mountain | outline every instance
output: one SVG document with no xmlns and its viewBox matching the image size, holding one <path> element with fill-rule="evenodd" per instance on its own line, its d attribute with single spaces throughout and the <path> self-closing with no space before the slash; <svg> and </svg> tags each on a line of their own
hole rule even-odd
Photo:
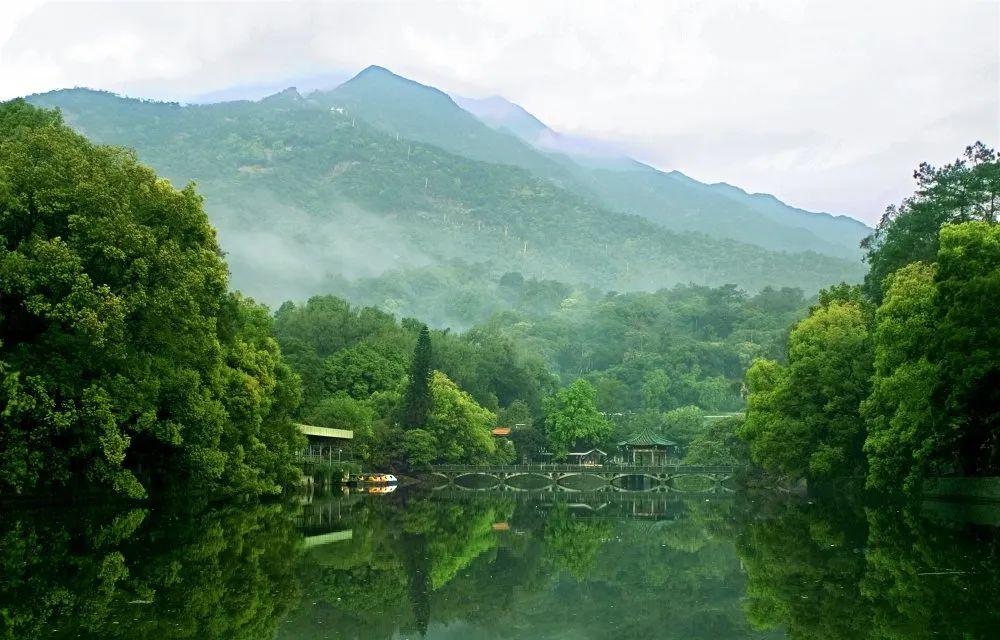
<svg viewBox="0 0 1000 640">
<path fill-rule="evenodd" d="M 474 116 L 460 107 L 444 92 L 397 75 L 382 67 L 370 66 L 345 83 L 330 91 L 320 91 L 309 95 L 315 103 L 356 115 L 380 130 L 410 140 L 432 144 L 452 153 L 475 160 L 518 166 L 553 180 L 571 181 L 569 174 L 557 161 L 544 156 L 520 139 L 485 126 Z"/>
<path fill-rule="evenodd" d="M 457 97 L 397 75 L 381 67 L 371 66 L 334 90 L 309 94 L 313 101 L 353 113 L 385 132 L 430 144 L 474 160 L 518 166 L 592 200 L 595 205 L 647 218 L 670 230 L 702 232 L 713 237 L 737 240 L 780 251 L 812 251 L 849 260 L 860 260 L 860 240 L 872 230 L 849 217 L 809 212 L 791 207 L 766 194 L 751 195 L 728 185 L 705 185 L 679 172 L 662 172 L 630 158 L 601 143 L 556 132 L 521 107 L 498 96 L 482 99 Z"/>
<path fill-rule="evenodd" d="M 730 238 L 777 250 L 809 250 L 853 260 L 860 259 L 859 241 L 872 231 L 869 227 L 851 217 L 811 212 L 787 205 L 770 194 L 749 194 L 737 187 L 723 183 L 710 185 L 699 182 L 677 171 L 663 172 L 628 157 L 605 143 L 557 133 L 521 107 L 497 96 L 484 99 L 456 97 L 454 101 L 489 127 L 514 135 L 541 152 L 562 158 L 577 182 L 596 196 L 602 205 L 617 211 L 642 215 L 670 229 L 702 232 L 717 237 Z"/>
<path fill-rule="evenodd" d="M 641 164 L 618 151 L 611 145 L 581 137 L 571 136 L 554 131 L 519 105 L 510 102 L 499 96 L 478 99 L 452 95 L 454 102 L 463 109 L 474 115 L 483 123 L 492 128 L 514 135 L 541 152 L 565 155 L 581 165 L 601 168 L 636 169 Z"/>
<path fill-rule="evenodd" d="M 291 89 L 257 102 L 241 101 L 191 106 L 126 98 L 86 89 L 62 90 L 28 97 L 36 105 L 61 108 L 67 123 L 97 142 L 133 147 L 141 159 L 178 185 L 196 181 L 232 270 L 234 286 L 271 304 L 330 290 L 344 278 L 373 277 L 436 265 L 461 270 L 474 263 L 495 278 L 509 271 L 613 290 L 655 289 L 688 282 L 710 285 L 733 283 L 753 292 L 767 286 L 798 286 L 809 292 L 841 280 L 858 281 L 864 272 L 860 263 L 807 252 L 775 252 L 745 243 L 693 233 L 674 232 L 641 216 L 625 214 L 600 205 L 592 193 L 558 177 L 566 168 L 565 161 L 540 153 L 515 136 L 488 128 L 440 92 L 373 69 L 338 90 L 303 96 Z M 495 148 L 519 162 L 481 161 L 466 156 Z M 422 141 L 432 130 L 466 153 L 457 153 Z M 409 295 L 422 296 L 419 278 L 408 284 Z M 434 121 L 421 129 L 419 113 Z M 537 162 L 537 171 L 520 166 Z"/>
</svg>

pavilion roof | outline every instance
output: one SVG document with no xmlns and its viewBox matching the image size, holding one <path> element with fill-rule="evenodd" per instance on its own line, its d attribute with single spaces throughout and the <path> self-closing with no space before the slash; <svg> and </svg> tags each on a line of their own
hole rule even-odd
<svg viewBox="0 0 1000 640">
<path fill-rule="evenodd" d="M 677 443 L 658 435 L 647 427 L 644 427 L 625 440 L 618 443 L 618 446 L 623 447 L 653 446 L 670 447 L 677 446 Z"/>
<path fill-rule="evenodd" d="M 607 453 L 597 448 L 596 448 L 585 451 L 570 452 L 566 456 L 584 456 L 588 455 L 592 453 L 598 453 L 602 455 L 607 455 Z"/>
</svg>

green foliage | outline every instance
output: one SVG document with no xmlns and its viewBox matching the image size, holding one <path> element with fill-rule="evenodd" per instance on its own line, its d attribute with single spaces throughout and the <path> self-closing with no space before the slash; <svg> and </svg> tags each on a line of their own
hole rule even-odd
<svg viewBox="0 0 1000 640">
<path fill-rule="evenodd" d="M 1000 320 L 994 307 L 1000 296 L 1000 230 L 994 217 L 988 222 L 973 222 L 945 227 L 941 230 L 936 279 L 938 291 L 934 358 L 940 367 L 942 384 L 940 399 L 947 432 L 946 446 L 959 455 L 959 464 L 964 472 L 988 475 L 1000 471 L 1000 433 L 996 428 L 1000 421 Z M 994 171 L 1000 170 L 1000 163 L 994 162 Z"/>
<path fill-rule="evenodd" d="M 424 346 L 414 349 L 425 326 L 409 318 L 398 323 L 393 316 L 371 308 L 358 309 L 333 296 L 317 296 L 300 306 L 286 302 L 276 314 L 275 331 L 291 365 L 312 388 L 298 414 L 309 423 L 356 429 L 355 451 L 374 465 L 405 463 L 406 457 L 400 446 L 401 432 L 395 424 L 405 412 L 406 367 L 416 353 L 422 353 L 420 369 L 429 362 L 466 392 L 477 406 L 492 408 L 519 403 L 520 411 L 530 418 L 539 409 L 541 396 L 553 388 L 553 379 L 542 364 L 510 339 L 487 327 L 460 334 L 426 330 Z M 514 455 L 507 447 L 494 453 L 506 460 Z M 434 432 L 427 417 L 420 428 Z M 442 445 L 454 439 L 449 436 L 438 443 Z"/>
<path fill-rule="evenodd" d="M 991 474 L 1000 468 L 1000 450 L 995 427 L 1000 417 L 997 381 L 1000 376 L 1000 324 L 984 303 L 1000 298 L 1000 227 L 980 221 L 943 226 L 936 264 L 912 263 L 894 272 L 886 279 L 885 296 L 876 316 L 876 364 L 872 393 L 862 407 L 870 429 L 866 447 L 871 463 L 868 486 L 884 490 L 904 489 L 909 492 L 918 491 L 922 479 L 932 473 L 959 471 L 968 474 Z"/>
<path fill-rule="evenodd" d="M 336 352 L 323 362 L 323 385 L 325 389 L 343 390 L 352 397 L 362 399 L 367 398 L 374 393 L 398 388 L 406 375 L 404 364 L 394 354 L 367 342 L 361 342 Z"/>
<path fill-rule="evenodd" d="M 543 405 L 547 439 L 550 451 L 555 459 L 562 459 L 578 441 L 583 445 L 603 442 L 611 435 L 612 429 L 611 425 L 599 412 L 595 403 L 596 391 L 590 383 L 583 379 L 579 379 L 567 387 L 558 391 L 552 396 L 544 400 Z"/>
<path fill-rule="evenodd" d="M 892 490 L 903 486 L 911 491 L 919 487 L 920 481 L 926 472 L 931 454 L 940 447 L 933 432 L 941 417 L 936 414 L 933 397 L 940 382 L 939 367 L 928 359 L 927 349 L 934 339 L 936 314 L 935 303 L 937 289 L 934 279 L 937 265 L 915 262 L 899 269 L 887 277 L 884 298 L 876 313 L 874 371 L 871 393 L 861 406 L 868 432 L 865 448 L 869 461 L 868 486 L 882 490 Z"/>
<path fill-rule="evenodd" d="M 374 424 L 377 417 L 376 411 L 371 398 L 356 399 L 343 392 L 338 392 L 323 399 L 306 414 L 304 419 L 306 423 L 322 427 L 351 430 L 354 436 L 349 446 L 352 455 L 365 459 L 370 455 L 374 436 Z"/>
<path fill-rule="evenodd" d="M 402 411 L 402 419 L 403 425 L 409 428 L 420 428 L 426 424 L 431 407 L 431 393 L 432 360 L 433 356 L 429 330 L 425 326 L 420 329 L 410 366 L 409 376 Z"/>
<path fill-rule="evenodd" d="M 662 433 L 668 438 L 684 446 L 690 444 L 704 429 L 704 412 L 696 406 L 685 406 L 666 412 L 662 417 Z"/>
<path fill-rule="evenodd" d="M 546 445 L 545 433 L 542 425 L 536 421 L 527 403 L 521 400 L 516 400 L 501 410 L 498 415 L 498 425 L 512 429 L 510 438 L 515 448 L 514 459 L 525 460 L 538 460 Z"/>
<path fill-rule="evenodd" d="M 885 280 L 890 273 L 913 261 L 933 262 L 937 256 L 939 244 L 939 233 L 944 225 L 973 221 L 996 223 L 1000 196 L 1000 158 L 995 151 L 978 142 L 967 148 L 962 158 L 939 168 L 923 162 L 914 173 L 918 186 L 916 193 L 898 206 L 888 207 L 874 233 L 863 241 L 862 246 L 866 251 L 870 270 L 865 280 L 866 293 L 873 299 L 880 302 L 886 289 Z"/>
<path fill-rule="evenodd" d="M 869 321 L 864 310 L 854 303 L 834 301 L 827 306 L 817 306 L 807 318 L 795 326 L 789 339 L 789 360 L 787 368 L 773 361 L 757 360 L 747 373 L 749 392 L 747 415 L 741 434 L 749 442 L 752 459 L 767 471 L 786 476 L 825 479 L 856 473 L 863 468 L 862 444 L 865 435 L 859 414 L 859 405 L 868 393 L 872 364 L 872 350 Z"/>
<path fill-rule="evenodd" d="M 643 408 L 647 410 L 658 411 L 662 411 L 669 393 L 671 385 L 666 373 L 661 369 L 655 369 L 647 374 L 643 380 L 641 389 Z"/>
<path fill-rule="evenodd" d="M 434 371 L 430 383 L 430 390 L 432 401 L 426 428 L 436 439 L 438 446 L 438 459 L 443 462 L 472 464 L 492 462 L 496 452 L 496 446 L 489 431 L 496 423 L 496 415 L 478 404 L 468 393 L 463 391 L 443 373 Z"/>
<path fill-rule="evenodd" d="M 738 435 L 745 419 L 741 416 L 734 416 L 710 421 L 705 429 L 694 437 L 689 446 L 683 460 L 683 464 L 700 465 L 745 465 L 749 460 L 749 452 L 746 442 Z"/>
<path fill-rule="evenodd" d="M 746 374 L 750 393 L 747 421 L 740 433 L 749 440 L 752 458 L 771 472 L 819 478 L 856 473 L 856 444 L 862 436 L 868 465 L 867 486 L 880 491 L 917 493 L 926 476 L 959 472 L 970 476 L 1000 472 L 1000 443 L 995 426 L 1000 418 L 1000 326 L 991 307 L 1000 296 L 1000 233 L 996 224 L 1000 169 L 997 153 L 979 143 L 966 149 L 965 157 L 939 169 L 923 163 L 915 174 L 919 189 L 898 208 L 889 207 L 876 232 L 863 243 L 872 269 L 863 288 L 844 284 L 822 291 L 808 318 L 793 328 L 789 341 L 789 367 L 759 360 Z"/>
<path fill-rule="evenodd" d="M 439 444 L 437 438 L 429 431 L 419 428 L 406 430 L 403 434 L 401 440 L 402 453 L 409 466 L 415 469 L 424 469 L 438 459 Z"/>
<path fill-rule="evenodd" d="M 337 460 L 318 462 L 311 464 L 308 471 L 313 478 L 324 483 L 340 483 L 344 482 L 349 478 L 351 474 L 359 474 L 362 470 L 361 465 L 357 463 L 349 461 Z"/>
<path fill-rule="evenodd" d="M 144 496 L 154 482 L 214 492 L 275 493 L 297 476 L 292 459 L 300 441 L 288 417 L 298 401 L 298 382 L 283 362 L 264 308 L 227 291 L 226 267 L 197 193 L 190 186 L 179 192 L 138 162 L 130 151 L 93 145 L 61 124 L 59 117 L 16 101 L 0 105 L 0 366 L 3 377 L 0 387 L 0 488 L 15 493 L 51 492 L 72 486 L 76 491 L 107 490 L 133 498 Z"/>
</svg>

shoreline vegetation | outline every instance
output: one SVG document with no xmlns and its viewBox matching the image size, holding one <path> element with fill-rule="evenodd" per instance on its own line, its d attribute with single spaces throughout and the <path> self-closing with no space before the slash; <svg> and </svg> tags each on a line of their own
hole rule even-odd
<svg viewBox="0 0 1000 640">
<path fill-rule="evenodd" d="M 765 286 L 752 295 L 735 286 L 680 285 L 652 292 L 615 292 L 507 272 L 468 272 L 482 280 L 479 299 L 494 298 L 499 305 L 468 310 L 475 322 L 461 333 L 328 294 L 283 304 L 274 312 L 231 289 L 224 254 L 195 185 L 176 189 L 123 148 L 93 144 L 65 124 L 60 114 L 16 100 L 0 104 L 0 493 L 6 497 L 102 493 L 133 501 L 182 492 L 219 496 L 276 497 L 300 478 L 297 456 L 305 443 L 292 421 L 354 431 L 347 463 L 417 473 L 435 463 L 478 464 L 561 458 L 587 447 L 615 452 L 616 443 L 644 430 L 676 444 L 689 464 L 749 464 L 777 477 L 821 482 L 861 475 L 872 495 L 919 494 L 927 477 L 1000 475 L 1000 327 L 994 310 L 1000 300 L 1000 164 L 996 153 L 979 143 L 945 167 L 919 166 L 916 194 L 890 209 L 862 244 L 870 271 L 863 284 L 832 285 L 810 299 L 798 288 Z M 380 286 L 403 286 L 430 308 L 447 289 L 447 269 L 380 275 Z M 511 429 L 500 438 L 490 430 L 498 426 Z"/>
</svg>

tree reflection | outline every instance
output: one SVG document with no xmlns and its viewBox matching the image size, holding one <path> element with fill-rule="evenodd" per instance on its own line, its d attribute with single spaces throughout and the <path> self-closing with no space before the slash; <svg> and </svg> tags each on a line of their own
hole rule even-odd
<svg viewBox="0 0 1000 640">
<path fill-rule="evenodd" d="M 1000 626 L 1000 534 L 995 529 L 975 527 L 923 517 L 910 508 L 892 506 L 864 507 L 843 500 L 830 503 L 786 504 L 767 514 L 754 510 L 737 536 L 737 548 L 748 575 L 746 612 L 749 619 L 758 628 L 784 629 L 790 638 L 843 639 L 981 638 L 992 637 Z"/>
<path fill-rule="evenodd" d="M 0 620 L 5 638 L 158 638 L 254 639 L 269 638 L 298 595 L 293 568 L 301 537 L 296 536 L 290 514 L 277 504 L 222 509 L 136 510 L 114 513 L 63 511 L 58 514 L 7 513 L 0 521 Z"/>
<path fill-rule="evenodd" d="M 1000 628 L 1000 531 L 927 517 L 905 508 L 865 505 L 847 500 L 807 502 L 748 496 L 708 501 L 673 499 L 653 516 L 628 519 L 611 507 L 513 501 L 509 496 L 476 494 L 463 499 L 405 495 L 366 500 L 338 500 L 321 505 L 325 530 L 306 512 L 297 524 L 315 528 L 307 544 L 296 526 L 299 507 L 285 504 L 174 508 L 8 513 L 0 521 L 0 638 L 220 639 L 409 638 L 463 628 L 470 637 L 597 638 L 732 638 L 779 637 L 822 639 L 987 638 Z"/>
</svg>

